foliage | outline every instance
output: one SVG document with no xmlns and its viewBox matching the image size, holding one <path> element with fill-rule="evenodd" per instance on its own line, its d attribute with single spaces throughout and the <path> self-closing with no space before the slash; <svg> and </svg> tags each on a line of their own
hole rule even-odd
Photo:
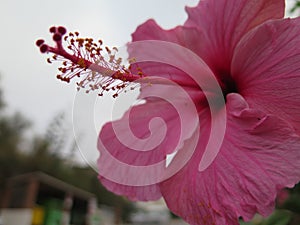
<svg viewBox="0 0 300 225">
<path fill-rule="evenodd" d="M 300 8 L 300 1 L 298 0 L 297 0 L 294 5 L 290 10 L 290 14 L 291 13 L 297 12 L 295 11 Z"/>
</svg>

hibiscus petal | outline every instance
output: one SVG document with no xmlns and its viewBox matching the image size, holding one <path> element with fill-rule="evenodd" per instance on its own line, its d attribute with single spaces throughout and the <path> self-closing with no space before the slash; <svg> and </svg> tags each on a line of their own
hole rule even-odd
<svg viewBox="0 0 300 225">
<path fill-rule="evenodd" d="M 159 77 L 147 77 L 141 82 L 146 81 L 153 82 L 158 86 L 162 87 L 157 89 L 164 90 L 165 94 L 162 99 L 173 97 L 172 101 L 180 101 L 181 98 L 185 105 L 188 103 L 189 96 L 195 101 L 190 104 L 192 105 L 196 104 L 196 108 L 200 109 L 205 105 L 207 108 L 207 102 L 211 110 L 211 116 L 219 119 L 214 119 L 212 123 L 211 132 L 217 135 L 212 135 L 207 146 L 209 148 L 213 146 L 218 146 L 222 143 L 222 139 L 224 136 L 226 124 L 226 112 L 219 109 L 224 108 L 225 104 L 223 93 L 214 75 L 205 63 L 194 53 L 188 49 L 183 47 L 180 45 L 169 42 L 153 40 L 149 40 L 147 41 L 134 42 L 128 46 L 129 52 L 135 56 L 136 56 L 138 63 L 152 61 L 176 66 L 194 79 L 199 87 L 192 90 L 186 88 L 180 93 L 176 88 L 172 90 L 171 87 L 176 87 L 178 83 L 169 81 L 170 84 L 166 83 L 166 79 Z M 205 151 L 202 161 L 199 166 L 199 169 L 205 170 L 214 159 L 218 151 Z M 194 118 L 199 116 L 195 113 L 195 115 L 187 118 L 186 122 Z M 182 79 L 181 86 L 186 87 L 186 81 Z M 201 88 L 207 99 L 203 99 L 203 96 L 199 88 Z M 142 96 L 146 92 L 142 89 Z M 181 118 L 184 114 L 180 114 Z"/>
<path fill-rule="evenodd" d="M 161 197 L 160 191 L 156 184 L 160 182 L 166 168 L 166 156 L 181 148 L 183 141 L 187 139 L 193 134 L 198 122 L 197 112 L 194 106 L 189 105 L 187 101 L 178 100 L 176 91 L 169 100 L 169 102 L 155 96 L 164 96 L 159 92 L 164 92 L 167 88 L 162 88 L 156 85 L 146 88 L 143 92 L 143 96 L 147 93 L 149 98 L 152 92 L 156 94 L 152 97 L 147 99 L 146 103 L 132 107 L 121 119 L 105 125 L 100 132 L 98 143 L 98 148 L 100 152 L 100 157 L 98 161 L 99 173 L 99 178 L 104 186 L 115 193 L 127 196 L 130 200 L 155 200 Z M 191 116 L 191 120 L 186 118 Z M 180 96 L 182 94 L 177 90 Z"/>
<path fill-rule="evenodd" d="M 232 64 L 232 76 L 233 76 L 239 91 L 244 97 L 251 107 L 256 108 L 275 115 L 284 119 L 291 123 L 299 134 L 300 131 L 300 47 L 300 19 L 286 19 L 284 20 L 271 21 L 257 28 L 245 36 L 237 47 Z"/>
<path fill-rule="evenodd" d="M 216 73 L 224 73 L 224 71 L 229 71 L 231 60 L 235 46 L 244 35 L 253 28 L 270 19 L 282 18 L 284 15 L 284 0 L 209 0 L 211 1 L 203 0 L 195 7 L 186 9 L 189 16 L 184 26 L 197 27 L 202 33 L 198 38 L 198 42 L 203 44 L 201 48 L 197 52 Z"/>
<path fill-rule="evenodd" d="M 170 42 L 175 43 L 192 51 L 197 52 L 198 47 L 198 43 L 199 33 L 197 29 L 191 28 L 187 28 L 180 26 L 173 29 L 167 30 L 162 29 L 154 20 L 150 19 L 143 24 L 138 27 L 136 31 L 132 35 L 132 42 L 150 40 L 156 40 Z M 173 65 L 163 63 L 153 62 L 149 62 L 143 63 L 139 62 L 138 66 L 142 68 L 143 73 L 149 76 L 157 76 L 162 77 L 176 81 L 184 81 L 186 86 L 193 86 L 197 87 L 193 79 L 181 70 Z M 132 72 L 135 73 L 134 66 Z M 136 57 L 136 55 L 134 54 L 131 56 Z M 158 53 L 161 49 L 157 49 Z"/>
<path fill-rule="evenodd" d="M 242 97 L 237 94 L 228 94 L 227 99 L 227 128 L 224 142 L 216 159 L 205 171 L 199 172 L 198 168 L 206 143 L 209 127 L 207 122 L 201 125 L 201 138 L 192 158 L 182 170 L 172 177 L 160 184 L 162 194 L 171 210 L 191 224 L 238 225 L 238 217 L 242 217 L 246 220 L 250 220 L 257 211 L 265 216 L 272 212 L 277 192 L 285 186 L 291 187 L 300 179 L 300 138 L 289 124 L 278 118 L 250 108 Z M 190 140 L 185 143 L 184 149 L 189 147 Z M 207 115 L 203 114 L 203 118 L 207 119 Z M 175 157 L 174 161 L 181 160 Z"/>
</svg>

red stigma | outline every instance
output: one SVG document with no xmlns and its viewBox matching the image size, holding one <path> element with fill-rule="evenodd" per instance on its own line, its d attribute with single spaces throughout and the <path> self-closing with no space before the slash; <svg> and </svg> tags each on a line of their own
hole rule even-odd
<svg viewBox="0 0 300 225">
<path fill-rule="evenodd" d="M 55 33 L 56 31 L 56 27 L 54 26 L 49 29 L 50 33 Z"/>
<path fill-rule="evenodd" d="M 46 53 L 48 50 L 48 46 L 45 44 L 44 44 L 40 46 L 40 49 L 41 53 Z"/>
<path fill-rule="evenodd" d="M 62 38 L 61 34 L 57 33 L 56 32 L 53 36 L 53 40 L 56 42 L 60 42 L 62 39 Z"/>
<path fill-rule="evenodd" d="M 40 39 L 36 41 L 36 44 L 39 48 L 44 42 L 44 40 L 42 39 Z"/>
<path fill-rule="evenodd" d="M 60 26 L 57 28 L 58 32 L 62 35 L 65 35 L 67 31 L 65 27 Z"/>
</svg>

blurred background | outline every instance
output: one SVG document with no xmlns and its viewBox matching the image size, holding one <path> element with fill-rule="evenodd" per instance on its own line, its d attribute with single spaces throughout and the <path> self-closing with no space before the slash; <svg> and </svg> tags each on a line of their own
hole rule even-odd
<svg viewBox="0 0 300 225">
<path fill-rule="evenodd" d="M 67 220 L 66 224 L 108 224 L 185 224 L 169 212 L 162 201 L 147 203 L 132 203 L 105 190 L 98 181 L 95 163 L 97 156 L 96 142 L 97 134 L 103 124 L 111 119 L 110 111 L 114 103 L 110 94 L 96 101 L 109 110 L 99 112 L 94 120 L 95 126 L 89 134 L 85 130 L 84 118 L 74 131 L 73 113 L 74 105 L 79 98 L 75 87 L 56 80 L 57 68 L 46 63 L 46 56 L 40 54 L 34 42 L 43 37 L 49 44 L 53 43 L 47 29 L 53 25 L 63 25 L 70 31 L 80 31 L 81 37 L 101 38 L 106 46 L 122 46 L 131 40 L 131 35 L 138 25 L 153 17 L 163 28 L 171 28 L 184 22 L 187 16 L 183 9 L 185 5 L 194 6 L 199 0 L 153 0 L 149 1 L 129 0 L 94 0 L 84 1 L 58 0 L 46 1 L 30 0 L 26 1 L 8 0 L 0 0 L 0 88 L 1 92 L 0 99 L 0 225 L 7 221 L 5 225 L 55 225 Z M 290 190 L 283 190 L 278 197 L 278 208 L 270 218 L 263 218 L 257 215 L 252 222 L 240 224 L 281 225 L 300 225 L 300 185 Z M 299 16 L 300 2 L 295 0 L 287 0 L 287 16 Z"/>
</svg>

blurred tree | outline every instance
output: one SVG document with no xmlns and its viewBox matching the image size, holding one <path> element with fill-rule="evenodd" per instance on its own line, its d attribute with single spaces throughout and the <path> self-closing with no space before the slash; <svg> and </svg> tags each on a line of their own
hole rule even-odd
<svg viewBox="0 0 300 225">
<path fill-rule="evenodd" d="M 294 6 L 290 9 L 290 13 L 295 13 L 298 8 L 299 10 L 300 6 L 300 0 L 299 0 L 295 1 L 295 2 Z"/>
<path fill-rule="evenodd" d="M 29 127 L 30 123 L 19 113 L 15 113 L 12 115 L 7 115 L 5 112 L 5 103 L 3 99 L 2 90 L 0 90 L 0 202 L 1 200 L 1 192 L 4 187 L 5 181 L 6 178 L 18 174 L 23 171 L 24 165 L 26 162 L 26 155 L 22 152 L 24 141 L 24 134 L 25 130 Z"/>
<path fill-rule="evenodd" d="M 20 114 L 16 114 L 12 116 L 2 116 L 0 119 L 0 163 L 1 167 L 0 172 L 0 187 L 3 187 L 3 183 L 6 177 L 12 176 L 17 174 L 23 171 L 23 169 L 26 159 L 26 155 L 21 151 L 23 142 L 24 132 L 29 125 L 29 124 Z"/>
</svg>

